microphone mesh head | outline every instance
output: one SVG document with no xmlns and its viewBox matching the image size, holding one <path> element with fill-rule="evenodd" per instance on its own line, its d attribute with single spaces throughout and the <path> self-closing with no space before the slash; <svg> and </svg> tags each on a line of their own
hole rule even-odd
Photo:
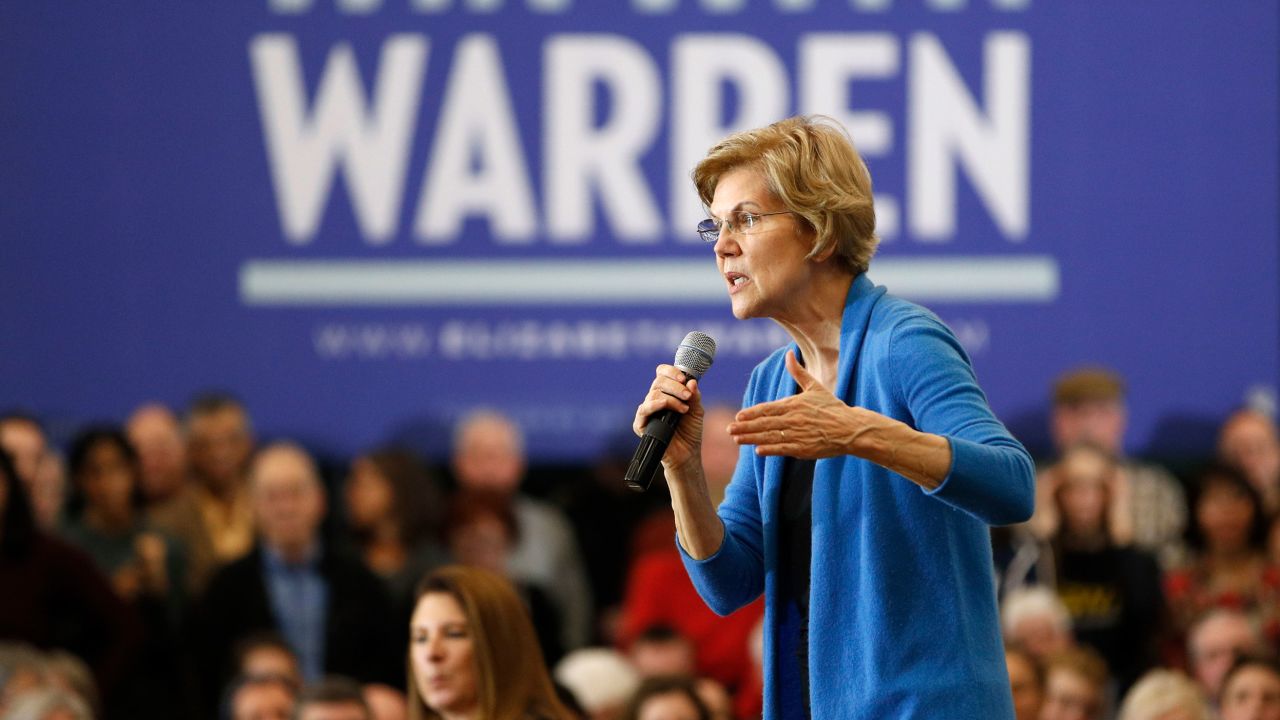
<svg viewBox="0 0 1280 720">
<path fill-rule="evenodd" d="M 712 364 L 716 350 L 716 343 L 714 339 L 705 333 L 694 331 L 688 333 L 677 349 L 673 364 L 682 369 L 692 378 L 700 378 Z"/>
</svg>

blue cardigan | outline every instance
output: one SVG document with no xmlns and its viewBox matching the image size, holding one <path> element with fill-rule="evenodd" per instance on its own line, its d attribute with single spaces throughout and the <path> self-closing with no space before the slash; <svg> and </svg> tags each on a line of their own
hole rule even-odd
<svg viewBox="0 0 1280 720">
<path fill-rule="evenodd" d="M 962 348 L 947 327 L 928 310 L 889 295 L 861 274 L 852 284 L 842 318 L 837 397 L 949 439 L 953 463 L 943 483 L 931 492 L 880 466 L 851 455 L 819 460 L 815 466 L 812 495 L 812 547 L 809 662 L 813 718 L 1012 720 L 1013 712 L 999 629 L 988 525 L 1023 522 L 1033 513 L 1034 477 L 1031 457 L 992 414 Z M 723 616 L 765 594 L 765 720 L 804 717 L 795 653 L 797 618 L 778 607 L 778 514 L 784 457 L 756 457 L 753 446 L 744 446 L 719 514 L 726 531 L 717 553 L 698 562 L 680 550 L 692 581 L 710 608 Z M 798 390 L 784 366 L 784 346 L 755 368 L 746 389 L 744 407 L 785 397 Z"/>
</svg>

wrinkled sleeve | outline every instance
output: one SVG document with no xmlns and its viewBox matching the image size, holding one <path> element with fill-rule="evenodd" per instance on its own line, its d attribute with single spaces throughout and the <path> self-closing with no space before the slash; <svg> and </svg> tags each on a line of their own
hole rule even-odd
<svg viewBox="0 0 1280 720">
<path fill-rule="evenodd" d="M 701 560 L 692 559 L 677 539 L 677 546 L 692 583 L 709 608 L 722 617 L 753 601 L 763 593 L 765 572 L 763 531 L 759 492 L 764 479 L 758 476 L 759 466 L 752 446 L 743 446 L 740 450 L 734 475 L 726 490 L 726 495 L 717 512 L 724 526 L 724 538 L 720 547 L 713 555 Z M 757 369 L 748 385 L 745 398 L 751 399 L 759 374 Z"/>
<path fill-rule="evenodd" d="M 979 386 L 967 356 L 950 330 L 933 316 L 923 314 L 906 319 L 894 328 L 888 355 L 901 397 L 911 413 L 916 429 L 945 437 L 950 443 L 952 459 L 950 470 L 940 485 L 927 493 L 992 525 L 1016 524 L 1030 519 L 1034 506 L 1034 466 L 1028 453 L 993 414 Z"/>
</svg>

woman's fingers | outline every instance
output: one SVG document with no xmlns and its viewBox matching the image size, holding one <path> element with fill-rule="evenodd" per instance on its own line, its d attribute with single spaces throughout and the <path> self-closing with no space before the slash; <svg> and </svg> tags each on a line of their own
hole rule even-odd
<svg viewBox="0 0 1280 720">
<path fill-rule="evenodd" d="M 632 429 L 637 435 L 641 435 L 648 420 L 653 414 L 669 408 L 683 414 L 689 411 L 697 393 L 696 381 L 686 381 L 685 376 L 672 365 L 659 365 L 656 371 L 656 376 L 647 395 L 637 410 Z"/>
</svg>

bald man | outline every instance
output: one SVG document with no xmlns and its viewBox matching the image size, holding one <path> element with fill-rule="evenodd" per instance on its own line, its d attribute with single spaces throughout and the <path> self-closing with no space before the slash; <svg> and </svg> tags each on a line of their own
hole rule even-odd
<svg viewBox="0 0 1280 720">
<path fill-rule="evenodd" d="M 188 478 L 186 442 L 180 422 L 174 413 L 165 405 L 150 403 L 137 408 L 127 421 L 126 430 L 129 439 L 138 453 L 141 468 L 140 487 L 148 506 L 174 498 L 186 486 Z"/>
<path fill-rule="evenodd" d="M 1261 652 L 1265 649 L 1265 642 L 1260 632 L 1243 612 L 1227 608 L 1219 608 L 1210 611 L 1193 625 L 1188 634 L 1187 647 L 1190 669 L 1195 679 L 1212 703 L 1217 706 L 1224 677 L 1238 658 L 1244 655 Z"/>
<path fill-rule="evenodd" d="M 494 493 L 509 498 L 519 526 L 516 545 L 508 561 L 508 570 L 513 578 L 538 586 L 550 596 L 561 616 L 562 644 L 567 650 L 587 645 L 592 632 L 592 603 L 590 589 L 577 540 L 567 519 L 559 508 L 519 492 L 526 468 L 525 441 L 519 426 L 510 418 L 494 410 L 481 409 L 466 415 L 455 428 L 451 462 L 454 475 L 462 489 Z"/>
<path fill-rule="evenodd" d="M 248 633 L 271 629 L 281 634 L 297 654 L 303 678 L 310 683 L 326 674 L 341 674 L 366 682 L 396 683 L 402 679 L 403 633 L 382 583 L 355 558 L 325 543 L 319 531 L 327 510 L 326 491 L 313 458 L 297 444 L 283 442 L 266 445 L 253 458 L 249 467 L 249 496 L 258 533 L 256 545 L 248 555 L 224 567 L 212 579 L 202 605 L 205 669 L 209 677 L 222 679 L 234 643 Z"/>
</svg>

